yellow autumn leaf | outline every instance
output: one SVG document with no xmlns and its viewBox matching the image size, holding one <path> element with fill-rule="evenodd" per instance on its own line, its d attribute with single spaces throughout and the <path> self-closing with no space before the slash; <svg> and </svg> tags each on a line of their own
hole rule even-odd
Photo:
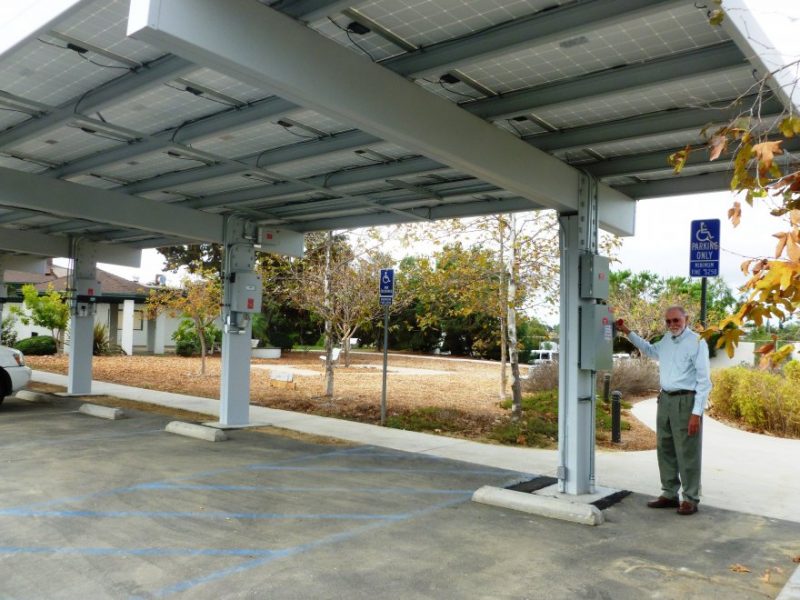
<svg viewBox="0 0 800 600">
<path fill-rule="evenodd" d="M 745 566 L 741 564 L 735 563 L 737 564 L 734 564 L 729 567 L 731 571 L 741 573 L 750 573 L 751 571 L 750 569 Z"/>
<path fill-rule="evenodd" d="M 713 136 L 708 143 L 709 151 L 709 160 L 714 161 L 726 150 L 728 141 L 726 136 L 718 134 Z"/>
<path fill-rule="evenodd" d="M 768 173 L 773 164 L 774 156 L 782 154 L 783 151 L 780 147 L 782 140 L 778 140 L 776 141 L 767 141 L 756 144 L 753 146 L 752 150 L 759 164 L 759 172 L 763 175 Z"/>
<path fill-rule="evenodd" d="M 691 146 L 687 145 L 682 149 L 668 156 L 668 164 L 672 166 L 675 174 L 679 174 L 684 167 L 691 151 Z"/>
<path fill-rule="evenodd" d="M 727 214 L 729 219 L 734 227 L 738 226 L 740 224 L 742 211 L 741 210 L 741 205 L 737 200 L 729 210 Z"/>
</svg>

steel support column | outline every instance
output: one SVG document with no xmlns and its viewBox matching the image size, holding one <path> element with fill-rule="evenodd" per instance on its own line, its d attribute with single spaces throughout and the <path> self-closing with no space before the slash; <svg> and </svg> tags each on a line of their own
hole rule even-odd
<svg viewBox="0 0 800 600">
<path fill-rule="evenodd" d="M 233 288 L 232 281 L 238 273 L 249 273 L 255 269 L 254 230 L 251 224 L 235 215 L 225 218 L 224 233 L 223 306 L 222 315 L 223 323 L 222 364 L 219 423 L 223 426 L 230 427 L 243 426 L 249 423 L 251 339 L 252 323 L 249 314 L 231 311 Z"/>
<path fill-rule="evenodd" d="M 92 363 L 94 310 L 80 310 L 77 300 L 74 295 L 70 304 L 69 341 L 70 348 L 67 393 L 81 395 L 91 393 L 92 373 Z M 83 279 L 97 280 L 97 264 L 96 245 L 90 244 L 82 244 L 80 239 L 71 239 L 70 244 L 70 257 L 72 261 L 71 283 L 70 287 L 74 290 L 76 280 Z"/>
<path fill-rule="evenodd" d="M 595 372 L 579 368 L 580 335 L 580 312 L 582 307 L 589 305 L 593 301 L 580 299 L 580 254 L 597 252 L 598 230 L 596 180 L 588 176 L 582 176 L 578 214 L 563 214 L 559 216 L 561 261 L 560 266 L 560 296 L 559 401 L 559 450 L 558 487 L 560 492 L 576 495 L 594 493 L 595 433 Z"/>
</svg>

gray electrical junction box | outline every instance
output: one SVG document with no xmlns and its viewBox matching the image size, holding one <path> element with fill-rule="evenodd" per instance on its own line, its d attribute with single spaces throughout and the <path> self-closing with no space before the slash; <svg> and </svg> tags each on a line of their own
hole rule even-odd
<svg viewBox="0 0 800 600">
<path fill-rule="evenodd" d="M 612 369 L 613 345 L 613 316 L 608 306 L 603 304 L 584 305 L 580 309 L 580 340 L 579 365 L 581 369 L 594 371 L 603 370 L 608 370 Z"/>
<path fill-rule="evenodd" d="M 592 254 L 582 254 L 580 257 L 580 294 L 582 299 L 595 299 L 604 301 L 608 299 L 609 291 L 609 259 L 603 256 Z"/>
</svg>

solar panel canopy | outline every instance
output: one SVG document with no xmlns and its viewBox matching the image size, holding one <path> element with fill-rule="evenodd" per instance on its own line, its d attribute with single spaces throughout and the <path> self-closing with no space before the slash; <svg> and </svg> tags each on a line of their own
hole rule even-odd
<svg viewBox="0 0 800 600">
<path fill-rule="evenodd" d="M 617 207 L 602 222 L 612 232 L 632 234 L 634 199 L 727 188 L 730 166 L 723 160 L 709 164 L 698 153 L 680 177 L 674 175 L 666 157 L 684 146 L 702 144 L 700 129 L 732 119 L 753 94 L 758 65 L 725 28 L 709 25 L 706 7 L 681 0 L 379 0 L 364 2 L 333 0 L 243 0 L 219 5 L 302 26 L 302 42 L 319 39 L 328 51 L 300 59 L 295 48 L 249 57 L 268 74 L 292 67 L 299 80 L 323 68 L 330 76 L 306 83 L 306 94 L 247 75 L 212 56 L 129 36 L 129 0 L 61 0 L 0 54 L 0 228 L 1 250 L 23 252 L 11 239 L 81 239 L 133 248 L 218 240 L 222 216 L 235 213 L 264 226 L 302 232 L 546 208 L 567 211 L 576 197 L 559 199 L 549 176 L 577 182 L 583 173 L 599 179 L 601 199 Z M 346 62 L 360 79 L 351 91 L 354 106 L 367 106 L 369 115 L 338 109 L 333 95 L 349 91 L 335 76 Z M 409 93 L 414 105 L 401 107 L 406 126 L 383 122 L 396 90 Z M 766 116 L 784 110 L 779 97 L 768 97 L 761 109 Z M 208 46 L 247 44 L 228 33 Z M 201 23 L 213 34 L 215 22 Z M 451 144 L 446 152 L 435 140 Z"/>
</svg>

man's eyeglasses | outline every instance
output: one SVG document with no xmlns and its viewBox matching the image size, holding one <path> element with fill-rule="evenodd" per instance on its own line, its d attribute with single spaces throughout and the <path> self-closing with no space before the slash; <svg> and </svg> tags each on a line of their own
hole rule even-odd
<svg viewBox="0 0 800 600">
<path fill-rule="evenodd" d="M 665 321 L 667 325 L 674 324 L 679 324 L 683 320 L 680 318 L 675 318 L 671 319 L 666 317 Z"/>
</svg>

